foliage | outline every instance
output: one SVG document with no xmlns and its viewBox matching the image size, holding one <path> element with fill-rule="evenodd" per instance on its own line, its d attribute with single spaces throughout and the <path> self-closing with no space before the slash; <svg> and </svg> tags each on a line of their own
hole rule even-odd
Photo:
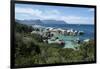
<svg viewBox="0 0 100 69">
<path fill-rule="evenodd" d="M 28 26 L 24 24 L 22 24 L 15 22 L 15 31 L 21 33 L 27 33 L 32 31 L 33 30 L 32 26 Z"/>
<path fill-rule="evenodd" d="M 51 44 L 43 43 L 42 39 L 41 41 L 42 37 L 40 35 L 34 34 L 30 34 L 30 32 L 34 29 L 30 26 L 25 25 L 18 23 L 16 23 L 15 28 L 15 66 L 19 67 L 20 66 L 33 66 L 35 64 L 48 64 L 63 63 L 78 62 L 90 61 L 94 61 L 94 40 L 92 40 L 86 43 L 84 42 L 77 48 L 79 49 L 73 50 L 75 49 L 65 48 L 64 48 L 57 44 Z"/>
</svg>

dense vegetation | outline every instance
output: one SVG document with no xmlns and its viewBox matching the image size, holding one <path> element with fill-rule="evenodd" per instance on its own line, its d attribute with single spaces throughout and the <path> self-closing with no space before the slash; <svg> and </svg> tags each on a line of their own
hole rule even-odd
<svg viewBox="0 0 100 69">
<path fill-rule="evenodd" d="M 90 61 L 94 61 L 94 41 L 92 40 L 86 43 L 82 43 L 80 47 L 79 45 L 78 49 L 77 47 L 76 50 L 68 48 L 60 48 L 62 47 L 57 44 L 51 44 L 43 43 L 43 41 L 42 41 L 40 36 L 36 34 L 30 34 L 32 30 L 33 30 L 35 29 L 30 26 L 24 25 L 25 24 L 15 23 L 15 66 L 33 66 L 35 64 L 48 64 L 63 63 L 78 62 Z"/>
</svg>

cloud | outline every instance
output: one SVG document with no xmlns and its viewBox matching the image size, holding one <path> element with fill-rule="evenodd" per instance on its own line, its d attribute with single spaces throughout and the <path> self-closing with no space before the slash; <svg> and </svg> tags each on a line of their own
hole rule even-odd
<svg viewBox="0 0 100 69">
<path fill-rule="evenodd" d="M 50 10 L 52 11 L 47 10 L 43 11 L 38 9 L 27 8 L 23 8 L 17 7 L 15 9 L 15 13 L 18 14 L 23 14 L 27 16 L 28 15 L 35 17 L 37 17 L 41 19 L 52 18 L 53 18 L 61 13 L 57 10 Z"/>
<path fill-rule="evenodd" d="M 80 23 L 81 24 L 85 24 L 90 23 L 91 24 L 92 23 L 93 25 L 94 19 L 94 18 L 89 17 L 77 16 L 73 15 L 65 16 L 55 15 L 52 15 L 48 16 L 43 16 L 40 18 L 46 20 L 47 19 L 58 20 L 62 20 L 66 22 L 67 23 L 76 24 Z"/>
<path fill-rule="evenodd" d="M 42 11 L 41 11 L 37 9 L 28 8 L 24 8 L 16 7 L 15 9 L 15 13 L 20 14 L 25 14 L 38 16 L 42 14 Z"/>
<path fill-rule="evenodd" d="M 23 16 L 24 14 L 23 19 L 40 19 L 44 20 L 48 19 L 57 20 L 63 20 L 67 22 L 67 23 L 78 24 L 78 23 L 82 24 L 91 23 L 89 22 L 93 23 L 94 22 L 94 18 L 92 17 L 86 17 L 84 16 L 85 17 L 81 16 L 76 15 L 78 16 L 69 14 L 67 15 L 61 15 L 62 13 L 57 10 L 54 9 L 50 10 L 43 10 L 30 8 L 26 8 L 16 7 L 15 10 L 16 15 L 20 14 L 19 15 L 20 17 L 23 13 Z M 89 9 L 89 11 L 94 11 L 94 9 Z M 20 18 L 22 18 L 21 16 Z M 25 17 L 24 18 L 24 16 L 25 16 Z"/>
<path fill-rule="evenodd" d="M 93 8 L 88 10 L 90 11 L 90 12 L 95 10 Z"/>
<path fill-rule="evenodd" d="M 51 14 L 58 15 L 61 13 L 59 11 L 54 9 L 55 10 L 51 10 L 49 11 L 45 10 L 45 13 L 49 15 Z"/>
<path fill-rule="evenodd" d="M 84 24 L 89 23 L 93 21 L 94 23 L 94 18 L 87 17 L 79 16 L 73 16 L 75 15 L 71 16 L 72 15 L 68 16 L 63 16 L 62 19 L 63 20 L 69 23 L 76 24 L 81 23 L 79 24 Z"/>
</svg>

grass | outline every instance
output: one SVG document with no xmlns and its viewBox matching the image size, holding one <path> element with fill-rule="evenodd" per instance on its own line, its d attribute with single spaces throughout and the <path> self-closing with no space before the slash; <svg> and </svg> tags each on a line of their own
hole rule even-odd
<svg viewBox="0 0 100 69">
<path fill-rule="evenodd" d="M 35 64 L 48 64 L 63 63 L 78 62 L 90 61 L 94 61 L 94 52 L 95 54 L 94 46 L 95 42 L 94 44 L 94 40 L 92 40 L 86 43 L 83 42 L 78 48 L 78 50 L 76 50 L 69 48 L 62 48 L 60 45 L 56 44 L 51 44 L 45 43 L 40 39 L 42 39 L 39 35 L 33 34 L 34 35 L 30 34 L 30 31 L 32 30 L 29 30 L 29 32 L 25 32 L 26 30 L 25 28 L 27 27 L 27 29 L 28 30 L 28 28 L 30 29 L 30 28 L 26 26 L 25 25 L 21 25 L 19 24 L 15 27 L 17 27 L 15 31 L 15 65 L 16 67 L 25 66 L 33 66 Z M 19 30 L 24 26 L 25 26 L 23 30 Z"/>
</svg>

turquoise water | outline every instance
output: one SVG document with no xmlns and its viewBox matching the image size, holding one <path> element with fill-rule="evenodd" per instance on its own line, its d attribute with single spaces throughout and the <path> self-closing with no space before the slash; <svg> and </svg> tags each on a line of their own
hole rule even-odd
<svg viewBox="0 0 100 69">
<path fill-rule="evenodd" d="M 66 30 L 67 29 L 73 29 L 79 31 L 84 31 L 84 34 L 83 35 L 73 36 L 69 36 L 59 35 L 55 35 L 56 38 L 57 36 L 60 40 L 64 40 L 65 41 L 65 45 L 64 48 L 74 48 L 78 46 L 80 46 L 74 41 L 78 39 L 76 38 L 78 38 L 82 41 L 86 39 L 94 39 L 94 31 L 95 33 L 94 29 L 94 25 L 90 24 L 92 25 L 84 24 L 83 25 L 81 24 L 82 25 L 76 24 L 60 24 L 62 25 L 56 24 L 48 24 L 43 26 L 57 28 L 61 28 Z M 52 42 L 53 42 L 53 41 L 52 40 Z"/>
<path fill-rule="evenodd" d="M 80 45 L 71 41 L 65 41 L 65 45 L 64 48 L 73 48 L 74 50 L 74 48 L 79 46 Z"/>
<path fill-rule="evenodd" d="M 78 36 L 67 36 L 61 35 L 57 35 L 54 37 L 59 37 L 60 40 L 68 41 L 72 41 L 78 38 L 76 37 Z"/>
<path fill-rule="evenodd" d="M 59 35 L 54 36 L 59 38 L 59 40 L 64 40 L 65 44 L 64 48 L 73 48 L 73 49 L 78 46 L 80 45 L 76 43 L 75 40 L 77 40 L 77 36 L 69 36 Z"/>
<path fill-rule="evenodd" d="M 43 26 L 56 28 L 61 28 L 66 30 L 67 29 L 73 29 L 79 31 L 84 31 L 84 34 L 80 36 L 78 36 L 80 40 L 89 39 L 94 39 L 94 31 L 95 33 L 94 28 L 95 30 L 94 26 L 96 25 L 92 25 L 91 23 L 91 25 L 85 24 L 79 24 L 81 25 L 77 24 L 59 24 L 61 25 L 57 24 L 47 24 Z"/>
</svg>

